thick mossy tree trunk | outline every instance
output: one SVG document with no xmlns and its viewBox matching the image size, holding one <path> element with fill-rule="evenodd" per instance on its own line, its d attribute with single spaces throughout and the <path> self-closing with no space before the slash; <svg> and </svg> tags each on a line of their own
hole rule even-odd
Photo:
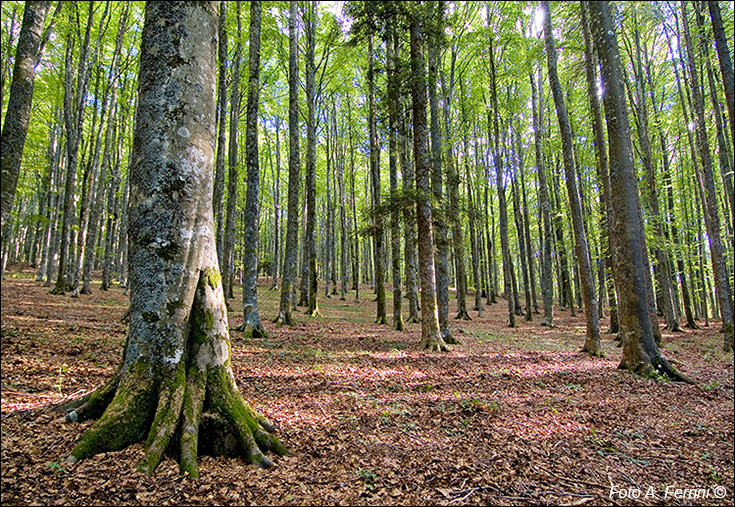
<svg viewBox="0 0 735 507">
<path fill-rule="evenodd" d="M 619 367 L 643 374 L 658 372 L 679 380 L 687 380 L 662 356 L 656 343 L 648 310 L 648 297 L 646 283 L 646 267 L 644 253 L 646 246 L 642 225 L 637 181 L 633 159 L 633 151 L 623 81 L 620 57 L 611 13 L 607 2 L 588 2 L 592 31 L 600 63 L 603 87 L 606 91 L 604 96 L 610 155 L 610 180 L 614 219 L 614 242 L 615 246 L 614 265 L 615 282 L 619 293 L 619 313 L 623 350 L 623 359 Z"/>
<path fill-rule="evenodd" d="M 427 98 L 424 66 L 423 45 L 424 36 L 421 24 L 421 11 L 415 7 L 411 17 L 410 38 L 414 141 L 414 155 L 416 170 L 418 252 L 421 294 L 421 320 L 422 330 L 421 347 L 434 351 L 446 351 L 448 348 L 439 331 L 439 317 L 437 307 L 434 261 L 432 218 L 429 183 L 430 169 L 426 115 L 426 106 Z"/>
<path fill-rule="evenodd" d="M 217 262 L 211 196 L 215 139 L 214 118 L 217 2 L 176 3 L 172 2 L 150 2 L 146 5 L 139 80 L 139 109 L 135 131 L 131 171 L 130 238 L 130 268 L 131 322 L 122 364 L 113 379 L 91 395 L 72 403 L 66 419 L 72 421 L 100 417 L 80 438 L 68 459 L 73 462 L 103 452 L 119 450 L 145 438 L 145 453 L 137 469 L 152 474 L 166 450 L 177 449 L 181 471 L 196 478 L 199 441 L 210 443 L 234 434 L 238 450 L 249 461 L 265 468 L 273 464 L 262 452 L 269 450 L 282 455 L 287 451 L 270 433 L 274 427 L 245 404 L 237 389 L 230 363 L 230 346 L 226 306 Z"/>
</svg>

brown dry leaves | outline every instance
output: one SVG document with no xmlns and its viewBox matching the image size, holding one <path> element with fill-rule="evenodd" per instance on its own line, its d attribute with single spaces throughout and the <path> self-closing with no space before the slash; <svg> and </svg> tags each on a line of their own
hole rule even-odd
<svg viewBox="0 0 735 507">
<path fill-rule="evenodd" d="M 663 493 L 665 486 L 690 487 L 727 486 L 727 498 L 694 500 L 700 504 L 733 503 L 733 355 L 721 353 L 721 337 L 713 329 L 665 335 L 664 353 L 700 385 L 690 386 L 635 377 L 616 369 L 621 354 L 607 334 L 602 341 L 607 359 L 592 359 L 577 351 L 583 343 L 583 317 L 557 311 L 557 329 L 541 328 L 539 318 L 514 330 L 505 327 L 504 304 L 485 308 L 485 318 L 452 323 L 462 344 L 446 355 L 419 351 L 419 324 L 412 324 L 402 333 L 374 324 L 375 304 L 366 286 L 360 303 L 319 297 L 323 318 L 309 319 L 297 313 L 298 324 L 290 329 L 271 324 L 280 293 L 261 287 L 261 310 L 269 338 L 246 340 L 233 332 L 233 366 L 244 398 L 280 425 L 279 436 L 292 453 L 266 472 L 233 459 L 201 457 L 199 481 L 182 478 L 173 459 L 166 459 L 152 479 L 133 472 L 142 444 L 70 465 L 62 462 L 87 424 L 61 425 L 53 405 L 98 387 L 111 375 L 122 351 L 126 327 L 119 322 L 128 305 L 120 287 L 79 298 L 52 296 L 32 280 L 30 269 L 9 275 L 2 288 L 2 504 L 343 504 L 399 504 L 486 505 L 551 503 L 584 505 L 631 503 L 630 499 L 609 498 L 610 487 L 655 487 L 657 501 L 640 499 L 632 503 L 687 504 Z M 229 322 L 234 329 L 242 318 L 239 295 Z"/>
</svg>

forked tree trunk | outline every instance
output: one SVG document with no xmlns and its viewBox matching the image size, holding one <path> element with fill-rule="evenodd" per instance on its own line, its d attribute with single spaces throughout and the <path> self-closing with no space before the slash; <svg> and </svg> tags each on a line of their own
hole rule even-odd
<svg viewBox="0 0 735 507">
<path fill-rule="evenodd" d="M 74 421 L 101 416 L 80 438 L 68 459 L 73 462 L 103 452 L 118 450 L 146 438 L 144 456 L 137 469 L 151 475 L 168 448 L 177 448 L 181 472 L 196 478 L 199 444 L 230 434 L 237 438 L 237 450 L 250 462 L 266 468 L 273 464 L 262 452 L 269 450 L 285 455 L 285 447 L 269 433 L 274 427 L 245 403 L 237 390 L 231 367 L 227 312 L 217 263 L 211 197 L 215 138 L 214 119 L 217 2 L 182 3 L 149 2 L 146 7 L 141 52 L 139 112 L 136 125 L 131 172 L 130 259 L 131 321 L 123 361 L 112 380 L 87 397 L 74 402 L 65 420 Z"/>
</svg>

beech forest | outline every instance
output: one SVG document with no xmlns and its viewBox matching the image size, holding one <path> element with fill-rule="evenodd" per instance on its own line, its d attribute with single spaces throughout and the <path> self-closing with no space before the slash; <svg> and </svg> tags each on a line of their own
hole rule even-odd
<svg viewBox="0 0 735 507">
<path fill-rule="evenodd" d="M 1 502 L 12 505 L 732 505 L 735 492 L 734 302 L 735 142 L 734 10 L 732 1 L 130 1 L 7 1 L 0 4 L 1 204 Z"/>
</svg>

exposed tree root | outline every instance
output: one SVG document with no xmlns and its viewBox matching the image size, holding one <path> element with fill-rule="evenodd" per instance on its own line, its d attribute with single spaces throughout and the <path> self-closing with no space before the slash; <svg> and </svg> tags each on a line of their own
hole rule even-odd
<svg viewBox="0 0 735 507">
<path fill-rule="evenodd" d="M 423 349 L 425 349 L 431 352 L 446 352 L 451 350 L 447 343 L 438 336 L 434 339 L 422 339 L 420 346 Z"/>
<path fill-rule="evenodd" d="M 188 352 L 182 360 L 168 358 L 152 363 L 141 358 L 124 366 L 112 380 L 96 391 L 61 408 L 72 411 L 65 418 L 74 422 L 102 415 L 80 438 L 67 460 L 73 462 L 104 452 L 120 450 L 145 438 L 145 453 L 137 466 L 138 471 L 151 475 L 168 451 L 178 455 L 181 473 L 198 478 L 197 462 L 200 442 L 204 451 L 226 452 L 230 455 L 240 455 L 249 462 L 266 469 L 274 464 L 265 455 L 266 451 L 285 456 L 286 448 L 271 434 L 275 427 L 244 402 L 236 387 L 229 360 L 230 347 L 221 289 L 211 277 L 200 276 L 189 321 Z M 213 416 L 220 422 L 200 433 L 202 421 L 209 421 Z"/>
<path fill-rule="evenodd" d="M 272 322 L 281 325 L 292 325 L 292 318 L 288 317 L 285 312 L 280 311 L 278 315 Z"/>
<path fill-rule="evenodd" d="M 469 314 L 466 310 L 459 311 L 455 318 L 457 320 L 472 320 L 471 316 Z"/>
</svg>

